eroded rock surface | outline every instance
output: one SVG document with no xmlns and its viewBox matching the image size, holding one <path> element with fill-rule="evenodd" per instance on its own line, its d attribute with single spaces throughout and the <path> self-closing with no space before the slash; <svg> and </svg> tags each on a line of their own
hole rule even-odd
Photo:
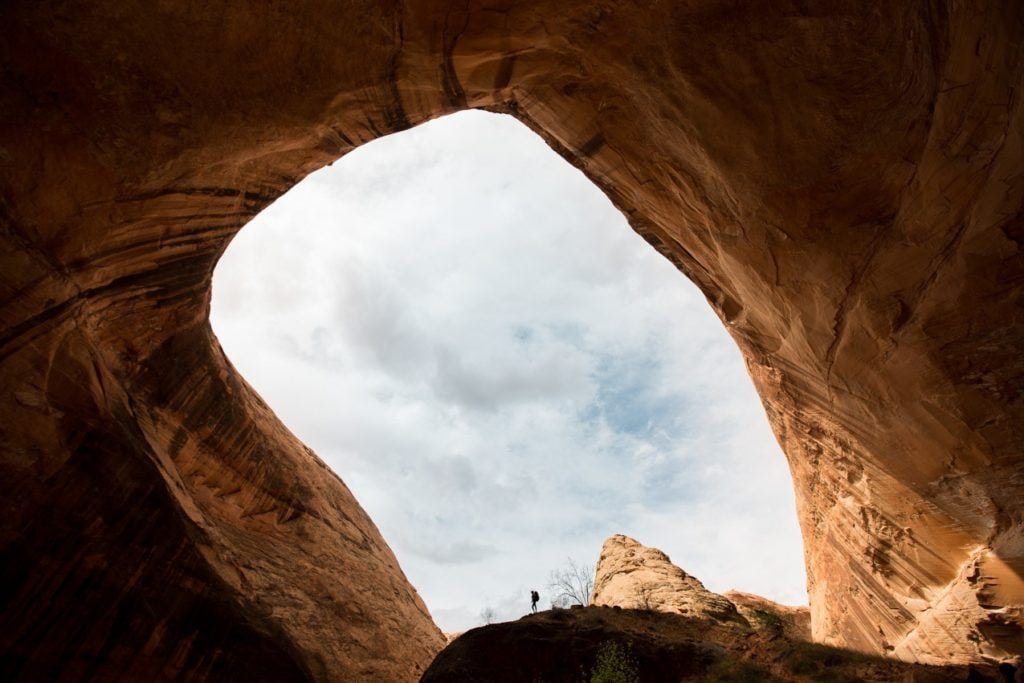
<svg viewBox="0 0 1024 683">
<path fill-rule="evenodd" d="M 712 619 L 720 621 L 744 621 L 735 604 L 721 595 L 707 590 L 700 581 L 672 563 L 668 556 L 657 548 L 648 547 L 629 537 L 618 534 L 607 539 L 603 545 L 597 566 L 591 604 L 599 606 L 616 606 L 634 609 L 643 609 Z"/>
<path fill-rule="evenodd" d="M 402 680 L 414 677 L 444 641 L 381 537 L 342 482 L 288 433 L 224 357 L 207 324 L 211 272 L 221 252 L 244 223 L 302 177 L 370 139 L 470 106 L 517 115 L 607 192 L 637 231 L 702 289 L 740 347 L 792 470 L 805 544 L 815 639 L 924 661 L 1001 658 L 1024 652 L 1024 405 L 1022 4 L 1013 2 L 629 3 L 599 1 L 239 3 L 128 2 L 3 3 L 0 14 L 0 377 L 0 475 L 3 677 L 207 676 L 238 667 L 278 667 L 279 678 Z"/>
<path fill-rule="evenodd" d="M 775 629 L 780 631 L 788 638 L 795 641 L 812 642 L 809 608 L 802 606 L 790 606 L 781 604 L 757 595 L 731 590 L 722 595 L 735 605 L 742 616 L 753 625 L 770 630 Z"/>
<path fill-rule="evenodd" d="M 782 634 L 795 641 L 810 641 L 810 614 L 808 608 L 784 606 L 759 596 L 734 591 L 723 595 L 707 590 L 699 580 L 671 562 L 670 558 L 660 550 L 646 546 L 627 536 L 615 534 L 604 542 L 597 566 L 591 604 L 678 614 L 727 624 L 732 623 L 756 630 Z"/>
</svg>

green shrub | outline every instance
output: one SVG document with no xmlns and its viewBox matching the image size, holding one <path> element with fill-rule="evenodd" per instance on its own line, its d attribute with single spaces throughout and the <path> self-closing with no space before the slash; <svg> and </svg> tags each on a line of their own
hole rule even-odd
<svg viewBox="0 0 1024 683">
<path fill-rule="evenodd" d="M 640 683 L 637 663 L 628 647 L 624 647 L 615 642 L 608 642 L 601 646 L 597 654 L 596 661 L 588 683 Z"/>
<path fill-rule="evenodd" d="M 785 623 L 782 617 L 775 612 L 761 609 L 753 609 L 752 614 L 762 625 L 765 628 L 777 632 L 783 631 Z"/>
</svg>

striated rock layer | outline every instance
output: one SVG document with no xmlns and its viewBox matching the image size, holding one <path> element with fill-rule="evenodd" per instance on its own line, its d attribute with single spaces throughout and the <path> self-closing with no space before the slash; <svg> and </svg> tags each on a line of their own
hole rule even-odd
<svg viewBox="0 0 1024 683">
<path fill-rule="evenodd" d="M 371 139 L 462 108 L 483 107 L 516 115 L 606 191 L 639 233 L 701 287 L 742 351 L 793 473 L 806 550 L 814 638 L 921 661 L 1002 658 L 1024 652 L 1024 353 L 1022 166 L 1022 4 L 1013 2 L 676 2 L 412 0 L 408 2 L 203 3 L 84 0 L 3 4 L 0 46 L 0 445 L 0 606 L 3 678 L 221 677 L 271 671 L 273 678 L 409 680 L 444 642 L 380 535 L 342 483 L 285 429 L 225 359 L 207 322 L 211 272 L 228 241 L 250 218 L 306 174 Z"/>
<path fill-rule="evenodd" d="M 733 591 L 723 595 L 707 590 L 699 580 L 671 562 L 670 558 L 660 550 L 646 546 L 627 536 L 615 534 L 604 542 L 596 569 L 594 586 L 590 604 L 595 605 L 670 613 L 727 624 L 732 623 L 755 629 L 781 633 L 795 641 L 811 641 L 810 615 L 808 608 L 784 606 L 759 596 Z"/>
</svg>

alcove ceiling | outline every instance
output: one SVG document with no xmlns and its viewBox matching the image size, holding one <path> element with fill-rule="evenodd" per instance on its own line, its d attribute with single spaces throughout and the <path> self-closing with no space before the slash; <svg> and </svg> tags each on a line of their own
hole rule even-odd
<svg viewBox="0 0 1024 683">
<path fill-rule="evenodd" d="M 436 3 L 345 2 L 280 5 L 111 3 L 5 4 L 0 145 L 2 271 L 0 394 L 3 584 L 0 647 L 23 675 L 245 677 L 404 680 L 423 670 L 444 640 L 372 523 L 340 480 L 286 430 L 225 359 L 207 324 L 211 272 L 230 238 L 252 217 L 305 175 L 367 141 L 453 111 L 483 107 L 517 116 L 603 189 L 638 232 L 701 288 L 737 342 L 792 470 L 806 552 L 814 636 L 823 642 L 920 661 L 968 661 L 1022 654 L 1024 454 L 1022 280 L 1021 8 L 1010 2 L 970 8 L 956 3 L 657 3 L 642 7 L 606 2 Z"/>
</svg>

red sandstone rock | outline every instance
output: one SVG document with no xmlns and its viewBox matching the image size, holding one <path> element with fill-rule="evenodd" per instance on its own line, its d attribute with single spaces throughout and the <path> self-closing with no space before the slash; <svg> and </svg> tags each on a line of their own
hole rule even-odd
<svg viewBox="0 0 1024 683">
<path fill-rule="evenodd" d="M 707 2 L 465 2 L 159 3 L 155 2 L 6 3 L 0 11 L 0 346 L 1 643 L 6 677 L 245 677 L 258 670 L 282 679 L 411 679 L 444 641 L 379 534 L 340 480 L 289 434 L 225 359 L 207 325 L 210 279 L 216 260 L 238 228 L 300 178 L 366 141 L 460 108 L 485 107 L 517 115 L 605 190 L 639 233 L 701 287 L 742 351 L 793 473 L 806 550 L 815 639 L 924 661 L 999 658 L 1024 652 L 1024 405 L 1022 9 L 1019 3 Z"/>
</svg>

